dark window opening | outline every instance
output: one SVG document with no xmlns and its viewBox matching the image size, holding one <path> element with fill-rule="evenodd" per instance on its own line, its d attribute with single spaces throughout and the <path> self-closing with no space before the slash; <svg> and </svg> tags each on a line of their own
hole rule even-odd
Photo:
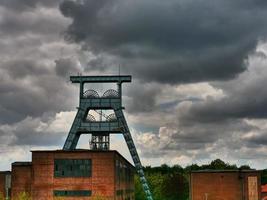
<svg viewBox="0 0 267 200">
<path fill-rule="evenodd" d="M 91 196 L 92 193 L 91 190 L 54 190 L 54 196 Z"/>
<path fill-rule="evenodd" d="M 92 172 L 92 164 L 91 159 L 55 159 L 54 162 L 54 176 L 57 177 L 90 177 Z"/>
</svg>

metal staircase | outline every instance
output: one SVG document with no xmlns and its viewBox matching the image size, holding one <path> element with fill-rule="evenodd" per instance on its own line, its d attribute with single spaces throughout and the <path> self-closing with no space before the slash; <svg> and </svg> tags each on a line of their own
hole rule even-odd
<svg viewBox="0 0 267 200">
<path fill-rule="evenodd" d="M 147 181 L 145 177 L 141 162 L 138 155 L 137 151 L 125 118 L 122 109 L 122 82 L 131 82 L 131 76 L 71 76 L 70 79 L 73 83 L 80 83 L 80 99 L 79 104 L 78 111 L 75 118 L 70 130 L 67 138 L 64 145 L 63 150 L 74 150 L 76 147 L 81 134 L 92 134 L 91 148 L 92 146 L 96 150 L 108 150 L 109 146 L 109 134 L 123 134 L 134 163 L 142 185 L 147 198 L 147 200 L 153 200 Z M 88 90 L 84 92 L 84 83 L 117 83 L 117 90 L 108 90 L 101 97 L 95 90 Z M 99 114 L 98 110 L 101 110 L 101 116 L 102 114 L 102 110 L 112 110 L 116 116 L 110 116 L 110 117 L 103 115 L 106 119 L 105 121 L 101 120 L 97 121 L 94 121 L 94 117 L 91 115 L 88 121 L 89 111 L 94 110 Z"/>
</svg>

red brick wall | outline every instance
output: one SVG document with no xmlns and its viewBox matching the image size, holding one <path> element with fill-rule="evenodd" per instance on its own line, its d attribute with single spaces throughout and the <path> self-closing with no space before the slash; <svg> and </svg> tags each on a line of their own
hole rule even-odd
<svg viewBox="0 0 267 200">
<path fill-rule="evenodd" d="M 3 195 L 4 197 L 5 193 L 5 173 L 0 172 L 0 196 Z"/>
<path fill-rule="evenodd" d="M 32 157 L 34 180 L 32 190 L 32 194 L 33 200 L 37 199 L 42 200 L 42 199 L 47 200 L 53 199 L 53 190 L 92 190 L 92 196 L 100 195 L 105 197 L 108 199 L 114 199 L 115 191 L 115 156 L 117 153 L 113 151 L 105 152 L 82 151 L 70 152 L 59 151 L 51 152 L 40 152 L 36 151 L 38 152 L 33 152 L 33 157 Z M 54 159 L 92 159 L 92 177 L 74 178 L 54 178 Z M 91 198 L 85 197 L 86 198 L 76 197 L 77 198 L 68 197 L 68 200 L 77 199 L 81 200 L 89 199 Z"/>
<path fill-rule="evenodd" d="M 244 181 L 245 181 L 244 183 L 245 187 L 244 188 L 246 192 L 245 193 L 245 200 L 249 200 L 248 193 L 248 177 L 257 177 L 257 183 L 258 189 L 257 187 L 259 200 L 261 200 L 261 177 L 260 172 L 245 172 L 247 173 L 243 173 Z"/>
<path fill-rule="evenodd" d="M 12 191 L 13 198 L 19 191 L 30 191 L 31 193 L 32 200 L 54 200 L 53 190 L 92 190 L 92 197 L 67 197 L 68 200 L 89 200 L 98 195 L 103 196 L 108 200 L 115 200 L 116 196 L 115 179 L 115 159 L 120 159 L 124 164 L 133 169 L 133 167 L 115 151 L 100 152 L 94 151 L 76 151 L 32 151 L 32 168 L 13 166 L 12 169 L 12 180 L 14 179 Z M 54 159 L 91 159 L 92 163 L 92 177 L 80 177 L 72 178 L 54 177 Z M 131 188 L 135 187 L 133 182 L 129 185 L 121 185 L 121 189 Z"/>
<path fill-rule="evenodd" d="M 118 173 L 115 168 L 115 199 L 118 200 L 126 200 L 124 199 L 134 200 L 134 179 L 133 181 L 135 170 L 124 158 L 118 155 L 115 156 L 114 164 L 116 168 L 116 160 L 120 165 L 125 166 L 126 166 L 126 168 L 130 170 L 131 175 L 131 179 L 130 182 L 125 180 L 125 170 L 121 169 L 119 172 L 119 174 L 116 173 Z M 117 191 L 123 192 L 122 193 L 121 195 L 117 195 Z M 127 192 L 127 190 L 132 190 L 133 192 Z M 120 177 L 120 179 L 119 179 L 116 177 Z"/>
<path fill-rule="evenodd" d="M 11 198 L 14 199 L 19 193 L 24 192 L 31 193 L 31 186 L 32 174 L 31 165 L 13 165 L 12 163 L 11 185 Z"/>
<path fill-rule="evenodd" d="M 191 185 L 190 190 L 192 200 L 223 200 L 237 200 L 242 199 L 242 196 L 244 196 L 244 200 L 248 200 L 248 192 L 247 194 L 248 189 L 247 176 L 258 176 L 258 184 L 259 200 L 260 200 L 260 173 L 258 172 L 245 173 L 233 172 L 210 172 L 212 173 L 204 172 L 199 172 L 197 173 L 191 173 L 191 181 L 190 179 Z"/>
</svg>

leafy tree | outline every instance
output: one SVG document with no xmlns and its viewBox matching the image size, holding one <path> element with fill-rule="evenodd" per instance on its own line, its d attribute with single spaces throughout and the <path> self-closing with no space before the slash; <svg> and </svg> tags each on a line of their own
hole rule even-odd
<svg viewBox="0 0 267 200">
<path fill-rule="evenodd" d="M 243 165 L 238 168 L 242 170 L 247 170 L 251 169 L 250 166 L 246 165 Z"/>
<path fill-rule="evenodd" d="M 134 177 L 135 189 L 135 200 L 144 200 L 146 199 L 145 194 L 144 192 L 138 176 L 136 176 Z"/>
<path fill-rule="evenodd" d="M 261 183 L 264 184 L 262 185 L 267 184 L 267 169 L 263 169 L 265 170 L 262 170 L 261 179 Z"/>
<path fill-rule="evenodd" d="M 163 182 L 162 187 L 162 193 L 165 198 L 165 199 L 172 200 L 183 200 L 187 199 L 189 195 L 188 194 L 189 188 L 187 179 L 181 174 L 177 173 L 175 174 L 171 174 L 166 176 Z"/>
</svg>

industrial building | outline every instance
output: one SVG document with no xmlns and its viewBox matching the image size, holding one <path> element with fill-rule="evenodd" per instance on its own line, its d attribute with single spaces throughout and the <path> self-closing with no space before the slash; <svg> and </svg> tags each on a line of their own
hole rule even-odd
<svg viewBox="0 0 267 200">
<path fill-rule="evenodd" d="M 252 200 L 261 200 L 261 171 L 255 170 L 202 170 L 196 171 L 191 172 L 190 177 L 190 194 L 191 200 Z"/>
<path fill-rule="evenodd" d="M 33 200 L 52 200 L 61 197 L 71 200 L 80 199 L 78 200 L 89 199 L 98 196 L 108 200 L 134 200 L 134 167 L 116 151 L 102 151 L 82 150 L 68 151 L 58 150 L 52 151 L 32 151 L 32 162 L 16 162 L 12 164 L 11 183 L 11 199 L 14 199 L 19 194 L 23 192 L 27 192 Z"/>
</svg>

